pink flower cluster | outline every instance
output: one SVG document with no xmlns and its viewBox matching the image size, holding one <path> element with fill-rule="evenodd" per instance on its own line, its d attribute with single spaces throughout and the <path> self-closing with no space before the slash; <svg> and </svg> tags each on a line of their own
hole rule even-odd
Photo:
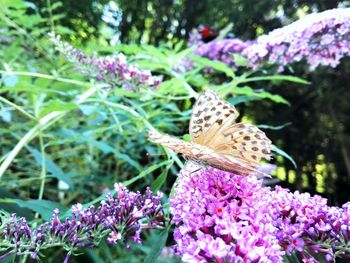
<svg viewBox="0 0 350 263">
<path fill-rule="evenodd" d="M 100 82 L 106 83 L 112 87 L 120 87 L 126 90 L 137 91 L 141 88 L 149 88 L 153 89 L 158 87 L 161 82 L 161 78 L 153 76 L 149 70 L 144 70 L 128 63 L 124 54 L 120 53 L 115 55 L 98 57 L 96 54 L 89 56 L 85 55 L 82 51 L 75 48 L 65 42 L 61 41 L 60 36 L 56 36 L 52 32 L 49 36 L 51 41 L 59 52 L 69 61 L 73 63 L 78 71 L 91 78 L 93 78 Z"/>
<path fill-rule="evenodd" d="M 284 253 L 275 236 L 277 229 L 273 224 L 270 208 L 266 205 L 269 201 L 269 189 L 261 187 L 260 182 L 254 177 L 233 176 L 232 174 L 212 168 L 208 168 L 195 172 L 191 172 L 199 169 L 192 164 L 181 172 L 174 194 L 174 198 L 170 200 L 171 207 L 170 211 L 173 215 L 173 220 L 177 225 L 174 234 L 174 238 L 177 243 L 177 252 L 181 255 L 184 262 L 227 262 L 280 262 Z"/>
<path fill-rule="evenodd" d="M 245 49 L 243 53 L 249 60 L 252 67 L 257 67 L 266 62 L 280 65 L 279 70 L 283 70 L 286 65 L 305 59 L 311 70 L 321 65 L 334 67 L 338 65 L 342 57 L 350 56 L 350 8 L 338 8 L 308 15 L 301 19 L 291 24 L 273 31 L 266 35 L 261 36 L 257 39 L 256 43 Z"/>
<path fill-rule="evenodd" d="M 350 250 L 346 245 L 350 240 L 350 202 L 346 203 L 341 208 L 327 206 L 327 200 L 319 196 L 311 196 L 307 193 L 300 194 L 299 192 L 292 193 L 287 190 L 277 186 L 275 191 L 271 192 L 271 199 L 269 203 L 274 216 L 274 224 L 278 229 L 275 235 L 278 239 L 280 244 L 289 254 L 296 250 L 300 252 L 301 256 L 304 260 L 315 260 L 311 257 L 309 257 L 305 251 L 311 251 L 317 254 L 324 254 L 327 261 L 335 262 L 335 256 L 350 257 Z"/>
<path fill-rule="evenodd" d="M 350 257 L 350 251 L 346 245 L 350 240 L 350 203 L 345 205 L 341 208 L 327 206 L 326 200 L 318 196 L 312 196 L 308 194 L 292 193 L 278 186 L 273 192 L 267 187 L 263 187 L 260 181 L 254 177 L 244 177 L 225 172 L 212 168 L 198 169 L 195 164 L 190 164 L 180 174 L 175 190 L 174 196 L 170 201 L 171 206 L 170 211 L 176 224 L 174 235 L 177 253 L 182 256 L 183 262 L 283 262 L 283 256 L 297 253 L 300 258 L 307 262 L 318 262 L 311 254 L 318 254 L 333 262 L 336 256 Z"/>
</svg>

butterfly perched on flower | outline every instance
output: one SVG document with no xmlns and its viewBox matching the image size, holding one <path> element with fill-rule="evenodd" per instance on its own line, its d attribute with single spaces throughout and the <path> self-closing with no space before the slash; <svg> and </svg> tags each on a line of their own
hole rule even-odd
<svg viewBox="0 0 350 263">
<path fill-rule="evenodd" d="M 255 126 L 247 123 L 235 123 L 238 113 L 235 107 L 221 99 L 213 90 L 208 89 L 199 96 L 193 108 L 192 116 L 190 121 L 189 130 L 191 142 L 187 142 L 167 135 L 163 135 L 157 132 L 150 132 L 149 137 L 151 140 L 186 156 L 190 159 L 219 169 L 235 173 L 241 175 L 248 175 L 254 173 L 260 173 L 256 169 L 261 159 L 270 160 L 271 142 L 261 130 Z"/>
<path fill-rule="evenodd" d="M 211 27 L 207 26 L 201 26 L 199 29 L 199 31 L 201 34 L 202 41 L 205 43 L 207 43 L 213 40 L 217 37 L 218 37 L 219 33 L 214 31 Z"/>
</svg>

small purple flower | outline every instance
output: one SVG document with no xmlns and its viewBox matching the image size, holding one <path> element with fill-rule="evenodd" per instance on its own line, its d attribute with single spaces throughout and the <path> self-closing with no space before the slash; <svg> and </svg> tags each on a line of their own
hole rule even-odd
<svg viewBox="0 0 350 263">
<path fill-rule="evenodd" d="M 109 235 L 107 239 L 108 243 L 111 244 L 116 244 L 121 238 L 122 240 L 122 235 L 118 232 L 112 231 Z"/>
</svg>

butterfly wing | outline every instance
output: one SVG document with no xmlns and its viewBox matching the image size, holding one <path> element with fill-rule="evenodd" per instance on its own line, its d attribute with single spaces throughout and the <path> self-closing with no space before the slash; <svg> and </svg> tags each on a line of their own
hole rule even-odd
<svg viewBox="0 0 350 263">
<path fill-rule="evenodd" d="M 189 127 L 190 135 L 193 142 L 200 144 L 205 146 L 210 145 L 210 141 L 214 138 L 218 131 L 230 125 L 234 122 L 238 115 L 237 110 L 230 104 L 224 101 L 219 97 L 217 93 L 212 90 L 208 89 L 203 93 L 201 94 L 194 105 Z"/>
<path fill-rule="evenodd" d="M 216 152 L 222 154 L 228 154 L 240 161 L 248 164 L 254 167 L 258 166 L 259 162 L 263 159 L 269 160 L 271 151 L 271 142 L 264 133 L 257 127 L 247 123 L 238 123 L 230 126 L 218 133 L 215 139 L 212 143 L 210 148 Z"/>
<path fill-rule="evenodd" d="M 213 150 L 216 154 L 224 156 L 230 159 L 233 166 L 236 167 L 238 162 L 252 170 L 258 166 L 261 159 L 270 160 L 271 142 L 261 130 L 251 124 L 243 123 L 233 124 L 237 117 L 238 113 L 235 107 L 224 101 L 212 90 L 206 90 L 198 99 L 194 107 L 192 117 L 190 123 L 190 132 L 193 142 L 200 144 L 208 148 Z M 229 169 L 225 163 L 226 170 L 231 170 Z M 215 158 L 215 161 L 218 162 L 219 158 Z M 231 171 L 237 170 L 235 167 Z"/>
<path fill-rule="evenodd" d="M 242 162 L 230 155 L 218 153 L 213 150 L 199 144 L 186 142 L 168 135 L 164 135 L 157 132 L 150 132 L 148 135 L 151 140 L 176 152 L 187 156 L 193 160 L 198 161 L 201 163 L 205 163 L 213 167 L 223 170 L 235 173 L 241 175 L 248 175 L 256 171 L 255 167 Z"/>
</svg>

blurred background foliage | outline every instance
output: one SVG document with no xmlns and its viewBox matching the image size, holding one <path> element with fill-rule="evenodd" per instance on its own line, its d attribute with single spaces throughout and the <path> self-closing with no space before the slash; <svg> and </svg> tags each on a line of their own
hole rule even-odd
<svg viewBox="0 0 350 263">
<path fill-rule="evenodd" d="M 224 82 L 223 91 L 227 94 L 247 85 L 243 82 L 231 87 L 227 69 L 217 66 L 218 75 L 201 77 L 195 73 L 207 65 L 204 60 L 191 72 L 180 74 L 172 69 L 186 53 L 181 53 L 185 48 L 190 31 L 201 24 L 209 25 L 218 30 L 232 22 L 233 26 L 228 36 L 249 40 L 294 21 L 307 14 L 341 6 L 350 6 L 350 1 L 326 0 L 295 0 L 291 1 L 249 0 L 173 0 L 153 1 L 139 0 L 99 1 L 1 0 L 0 5 L 0 60 L 1 64 L 0 107 L 0 163 L 4 164 L 17 143 L 32 131 L 34 135 L 24 143 L 20 152 L 11 162 L 1 178 L 1 208 L 29 217 L 33 216 L 30 210 L 22 208 L 39 209 L 16 201 L 34 199 L 50 200 L 55 203 L 40 203 L 49 213 L 58 202 L 66 208 L 77 202 L 86 203 L 96 198 L 119 180 L 134 189 L 140 190 L 149 185 L 155 190 L 161 190 L 169 194 L 177 172 L 179 161 L 174 154 L 164 151 L 168 158 L 156 155 L 161 152 L 160 148 L 148 141 L 146 134 L 150 126 L 178 136 L 188 133 L 188 121 L 194 99 L 189 97 L 191 88 L 199 92 L 205 87 Z M 291 189 L 320 194 L 328 198 L 333 205 L 339 205 L 349 200 L 350 174 L 350 74 L 350 61 L 348 57 L 336 68 L 321 67 L 311 73 L 302 62 L 287 68 L 283 74 L 297 76 L 310 82 L 309 86 L 296 79 L 292 81 L 271 80 L 249 83 L 254 90 L 248 95 L 256 99 L 236 102 L 242 117 L 254 123 L 266 125 L 265 131 L 274 143 L 296 161 L 297 169 L 289 159 L 276 154 L 273 163 L 279 165 L 276 173 L 282 185 Z M 110 54 L 119 50 L 130 55 L 131 60 L 157 74 L 165 75 L 165 81 L 158 92 L 133 93 L 117 89 L 113 91 L 98 91 L 82 103 L 74 103 L 75 98 L 88 91 L 95 83 L 78 73 L 73 66 L 56 53 L 46 35 L 52 30 L 59 34 L 72 45 L 83 49 L 86 53 Z M 37 125 L 44 117 L 56 112 L 61 112 L 58 118 L 48 120 L 45 127 Z M 272 76 L 276 73 L 271 67 L 251 74 L 258 76 Z M 258 99 L 256 95 L 262 89 L 267 95 L 278 94 L 274 99 Z M 134 248 L 139 256 L 136 261 L 148 254 L 147 248 Z M 103 246 L 101 253 L 110 257 L 107 246 Z M 97 259 L 98 253 L 89 252 L 88 257 Z"/>
</svg>

